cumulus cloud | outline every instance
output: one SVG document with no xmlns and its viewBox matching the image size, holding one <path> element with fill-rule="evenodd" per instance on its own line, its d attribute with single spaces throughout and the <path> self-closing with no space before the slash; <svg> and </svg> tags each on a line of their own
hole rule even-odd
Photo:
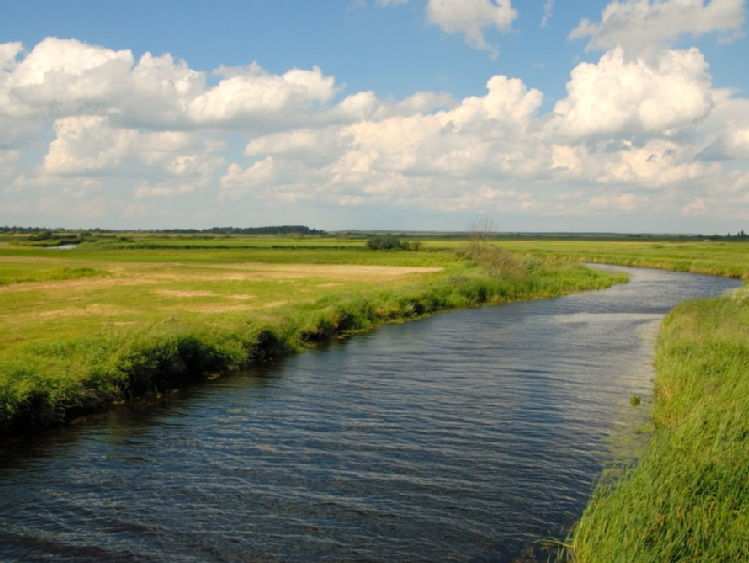
<svg viewBox="0 0 749 563">
<path fill-rule="evenodd" d="M 749 203 L 749 174 L 726 174 L 723 161 L 749 159 L 749 102 L 736 92 L 713 89 L 703 55 L 696 49 L 660 51 L 659 56 L 627 58 L 622 48 L 611 49 L 596 62 L 580 63 L 571 73 L 566 97 L 556 102 L 552 113 L 541 114 L 544 95 L 517 78 L 499 75 L 487 79 L 485 92 L 459 99 L 439 92 L 417 92 L 401 99 L 380 99 L 374 91 L 345 92 L 318 67 L 270 73 L 257 64 L 217 69 L 211 76 L 167 55 L 145 54 L 136 61 L 129 51 L 115 51 L 73 40 L 47 39 L 27 52 L 17 42 L 0 46 L 0 170 L 5 196 L 19 199 L 30 193 L 46 193 L 43 209 L 78 209 L 89 217 L 110 217 L 114 212 L 134 220 L 149 213 L 157 217 L 165 202 L 183 198 L 240 209 L 302 202 L 332 209 L 392 208 L 569 217 L 586 214 L 662 212 L 666 200 L 675 214 L 732 213 L 731 204 L 716 208 L 716 197 L 744 210 Z M 209 205 L 194 205 L 206 217 L 219 217 Z M 446 19 L 458 3 L 442 2 Z M 34 210 L 31 203 L 15 207 Z"/>
<path fill-rule="evenodd" d="M 78 116 L 62 118 L 56 121 L 54 127 L 56 138 L 50 145 L 49 150 L 44 160 L 44 171 L 50 175 L 84 175 L 100 173 L 119 167 L 124 157 L 130 154 L 137 145 L 137 132 L 130 130 L 112 129 L 107 126 L 105 116 Z"/>
<path fill-rule="evenodd" d="M 715 106 L 706 123 L 705 134 L 710 141 L 697 157 L 706 161 L 725 161 L 749 159 L 749 99 L 736 97 L 735 93 L 728 90 L 717 90 L 715 94 L 716 101 Z"/>
<path fill-rule="evenodd" d="M 234 73 L 220 81 L 217 86 L 195 97 L 188 106 L 187 114 L 194 123 L 241 122 L 245 120 L 285 120 L 289 114 L 298 118 L 316 104 L 324 103 L 330 101 L 337 91 L 334 78 L 323 75 L 319 67 L 315 67 L 311 70 L 292 69 L 281 75 L 272 75 L 264 71 L 258 65 L 253 65 L 243 73 Z"/>
<path fill-rule="evenodd" d="M 744 20 L 744 0 L 713 0 L 706 3 L 702 0 L 626 0 L 612 2 L 603 10 L 601 22 L 595 23 L 585 18 L 570 34 L 571 39 L 590 37 L 587 49 L 606 49 L 618 46 L 622 47 L 628 56 L 634 56 L 656 45 L 667 44 L 683 34 L 700 35 L 718 31 L 725 34 L 742 28 Z"/>
<path fill-rule="evenodd" d="M 0 44 L 0 70 L 7 71 L 15 67 L 17 63 L 17 57 L 22 49 L 22 44 L 19 42 L 14 42 L 12 43 Z"/>
<path fill-rule="evenodd" d="M 99 110 L 105 111 L 116 103 L 128 89 L 125 83 L 133 63 L 132 52 L 124 50 L 115 51 L 85 44 L 79 41 L 48 38 L 41 42 L 16 65 L 8 79 L 8 95 L 18 103 L 17 107 L 28 112 L 39 111 L 62 115 Z"/>
<path fill-rule="evenodd" d="M 598 63 L 582 63 L 573 70 L 567 86 L 568 96 L 555 104 L 553 125 L 562 133 L 578 136 L 613 134 L 656 133 L 690 124 L 705 117 L 712 107 L 711 82 L 703 56 L 697 49 L 663 51 L 656 64 L 651 65 L 640 59 L 629 62 L 625 61 L 622 50 L 617 48 L 602 56 Z"/>
<path fill-rule="evenodd" d="M 427 20 L 449 33 L 459 33 L 464 35 L 468 44 L 474 48 L 489 51 L 495 59 L 499 53 L 498 47 L 487 42 L 483 31 L 488 28 L 495 28 L 501 30 L 508 30 L 517 16 L 517 11 L 512 8 L 511 0 L 429 0 L 426 9 Z"/>
<path fill-rule="evenodd" d="M 184 61 L 176 61 L 169 55 L 155 56 L 147 52 L 136 63 L 130 50 L 115 51 L 74 40 L 46 38 L 19 61 L 15 61 L 21 48 L 17 43 L 5 44 L 0 52 L 3 69 L 0 97 L 4 114 L 18 118 L 40 115 L 58 117 L 82 114 L 106 115 L 123 127 L 141 127 L 159 129 L 182 129 L 209 126 L 231 128 L 254 126 L 262 128 L 274 123 L 286 123 L 309 119 L 310 112 L 330 102 L 338 91 L 334 78 L 325 76 L 317 66 L 309 70 L 292 69 L 281 75 L 270 74 L 256 64 L 241 68 L 219 68 L 220 81 L 214 87 L 207 87 L 205 73 L 190 69 Z"/>
</svg>

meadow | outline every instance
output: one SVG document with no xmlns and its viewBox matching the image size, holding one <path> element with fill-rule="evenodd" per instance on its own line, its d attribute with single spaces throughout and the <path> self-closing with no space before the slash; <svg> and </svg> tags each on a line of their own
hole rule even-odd
<svg viewBox="0 0 749 563">
<path fill-rule="evenodd" d="M 481 255 L 435 244 L 419 251 L 370 251 L 362 240 L 344 243 L 313 238 L 244 237 L 228 238 L 220 248 L 211 246 L 216 238 L 148 238 L 113 237 L 84 243 L 71 250 L 7 244 L 0 249 L 0 435 L 13 436 L 50 427 L 128 399 L 161 393 L 168 389 L 291 353 L 320 340 L 450 309 L 519 300 L 552 297 L 576 291 L 603 287 L 624 280 L 557 259 L 515 256 L 495 248 Z"/>
</svg>

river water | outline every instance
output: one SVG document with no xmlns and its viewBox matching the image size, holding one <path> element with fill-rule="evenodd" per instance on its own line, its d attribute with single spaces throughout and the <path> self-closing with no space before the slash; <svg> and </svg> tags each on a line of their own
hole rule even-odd
<svg viewBox="0 0 749 563">
<path fill-rule="evenodd" d="M 736 281 L 653 270 L 612 268 L 629 272 L 632 281 L 606 290 L 555 299 L 452 312 L 402 325 L 390 326 L 284 360 L 281 364 L 229 376 L 176 393 L 166 401 L 142 409 L 122 408 L 0 452 L 0 561 L 510 561 L 540 550 L 536 539 L 563 536 L 583 510 L 596 477 L 612 456 L 607 438 L 646 406 L 629 406 L 630 396 L 648 397 L 652 382 L 652 352 L 659 323 L 666 312 L 683 299 L 715 295 L 740 284 Z"/>
</svg>

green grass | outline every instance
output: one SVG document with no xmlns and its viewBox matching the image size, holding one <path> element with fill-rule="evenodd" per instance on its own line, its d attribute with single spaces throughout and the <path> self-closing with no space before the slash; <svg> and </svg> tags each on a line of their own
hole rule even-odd
<svg viewBox="0 0 749 563">
<path fill-rule="evenodd" d="M 749 279 L 749 242 L 741 241 L 709 241 L 663 242 L 575 241 L 504 241 L 503 246 L 514 252 L 542 257 L 547 256 L 567 257 L 574 260 L 630 266 L 650 267 L 676 271 L 699 273 L 742 279 Z"/>
<path fill-rule="evenodd" d="M 573 533 L 573 560 L 584 562 L 749 561 L 749 398 L 749 294 L 746 290 L 731 297 L 692 301 L 681 304 L 665 319 L 657 347 L 655 395 L 652 413 L 655 432 L 645 454 L 635 467 L 612 469 L 602 478 L 586 511 Z"/>
<path fill-rule="evenodd" d="M 275 244 L 238 248 L 120 248 L 85 246 L 66 251 L 0 246 L 0 335 L 0 434 L 16 434 L 45 428 L 121 400 L 178 386 L 221 372 L 284 355 L 341 332 L 365 330 L 387 322 L 398 322 L 443 310 L 519 300 L 559 296 L 574 291 L 605 287 L 623 279 L 551 259 L 504 257 L 502 264 L 515 265 L 512 275 L 504 275 L 494 263 L 492 276 L 484 266 L 434 244 L 426 250 L 377 252 L 359 248 L 284 247 L 282 238 Z"/>
</svg>

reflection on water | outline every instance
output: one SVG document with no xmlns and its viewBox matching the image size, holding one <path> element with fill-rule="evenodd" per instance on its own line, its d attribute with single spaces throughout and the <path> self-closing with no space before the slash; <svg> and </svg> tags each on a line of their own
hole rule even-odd
<svg viewBox="0 0 749 563">
<path fill-rule="evenodd" d="M 384 327 L 374 333 L 290 358 L 281 365 L 230 376 L 175 394 L 168 401 L 141 411 L 123 408 L 28 444 L 3 451 L 0 463 L 0 560 L 143 561 L 471 560 L 510 561 L 537 538 L 562 537 L 581 512 L 607 454 L 605 440 L 632 395 L 648 396 L 653 340 L 661 316 L 682 299 L 718 293 L 739 284 L 730 280 L 627 268 L 633 281 L 612 289 L 551 300 L 448 313 L 405 325 Z"/>
</svg>

